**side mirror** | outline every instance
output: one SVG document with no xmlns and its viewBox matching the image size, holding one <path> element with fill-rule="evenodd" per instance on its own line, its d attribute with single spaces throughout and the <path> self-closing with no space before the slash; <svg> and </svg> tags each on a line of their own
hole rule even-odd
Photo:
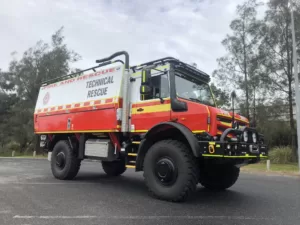
<svg viewBox="0 0 300 225">
<path fill-rule="evenodd" d="M 151 97 L 152 93 L 151 78 L 151 69 L 144 69 L 143 71 L 142 69 L 141 84 L 140 88 L 140 92 L 142 99 L 148 98 L 146 97 L 148 96 L 149 98 L 149 94 Z"/>
<path fill-rule="evenodd" d="M 151 69 L 145 69 L 143 70 L 142 71 L 142 83 L 140 84 L 145 85 L 146 85 L 150 86 L 151 84 L 150 85 L 151 77 Z"/>
<path fill-rule="evenodd" d="M 152 88 L 148 85 L 141 85 L 140 88 L 140 94 L 143 95 L 148 95 L 152 94 Z"/>
</svg>

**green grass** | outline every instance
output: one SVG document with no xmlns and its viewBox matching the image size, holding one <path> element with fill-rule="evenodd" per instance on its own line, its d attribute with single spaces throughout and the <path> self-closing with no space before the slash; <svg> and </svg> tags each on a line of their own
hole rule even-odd
<svg viewBox="0 0 300 225">
<path fill-rule="evenodd" d="M 299 169 L 298 164 L 294 163 L 288 164 L 275 164 L 271 163 L 270 167 L 270 171 L 267 171 L 266 164 L 266 162 L 261 162 L 261 163 L 246 165 L 248 166 L 242 167 L 243 172 L 244 171 L 269 172 L 281 173 L 290 174 L 299 174 Z"/>
<path fill-rule="evenodd" d="M 14 157 L 19 158 L 32 158 L 33 156 L 33 152 L 24 152 L 26 153 L 15 152 L 15 153 Z M 0 152 L 0 157 L 12 157 L 12 152 Z M 35 159 L 36 158 L 47 158 L 47 154 L 43 154 L 45 155 L 36 155 Z"/>
</svg>

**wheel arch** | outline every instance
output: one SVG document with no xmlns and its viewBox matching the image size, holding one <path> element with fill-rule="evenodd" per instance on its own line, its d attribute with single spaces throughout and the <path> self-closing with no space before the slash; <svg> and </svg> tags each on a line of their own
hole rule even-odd
<svg viewBox="0 0 300 225">
<path fill-rule="evenodd" d="M 184 143 L 190 148 L 192 152 L 195 157 L 199 157 L 200 156 L 199 149 L 199 145 L 197 140 L 194 136 L 191 130 L 184 126 L 184 125 L 173 122 L 165 122 L 158 124 L 151 128 L 145 135 L 139 146 L 137 159 L 136 160 L 136 171 L 142 171 L 143 169 L 143 164 L 145 156 L 147 152 L 152 145 L 158 141 L 166 139 L 173 139 L 178 140 Z"/>
<path fill-rule="evenodd" d="M 69 143 L 72 149 L 74 148 L 74 144 L 77 144 L 76 137 L 74 135 L 70 134 L 56 134 L 52 136 L 51 140 L 49 140 L 48 147 L 48 151 L 51 152 L 52 152 L 54 147 L 59 141 L 64 140 L 69 140 L 70 143 Z"/>
</svg>

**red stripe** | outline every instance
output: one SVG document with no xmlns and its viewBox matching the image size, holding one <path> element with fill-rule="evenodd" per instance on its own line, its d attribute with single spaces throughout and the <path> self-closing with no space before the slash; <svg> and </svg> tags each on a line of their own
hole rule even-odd
<svg viewBox="0 0 300 225">
<path fill-rule="evenodd" d="M 89 106 L 90 104 L 90 102 L 84 102 L 84 105 L 82 106 Z"/>
<path fill-rule="evenodd" d="M 78 108 L 69 109 L 67 113 L 66 110 L 60 110 L 49 113 L 39 113 L 38 116 L 43 116 L 47 115 L 47 116 L 51 115 L 55 115 L 60 114 L 80 112 L 101 109 L 117 108 L 117 104 L 116 103 L 113 103 L 109 104 L 93 106 L 89 106 Z"/>
<path fill-rule="evenodd" d="M 104 102 L 109 103 L 113 102 L 113 101 L 112 97 L 111 99 L 106 99 L 106 101 Z"/>
</svg>

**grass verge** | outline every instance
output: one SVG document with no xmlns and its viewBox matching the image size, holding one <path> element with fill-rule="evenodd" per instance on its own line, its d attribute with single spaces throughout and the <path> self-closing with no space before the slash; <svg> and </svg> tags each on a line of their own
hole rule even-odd
<svg viewBox="0 0 300 225">
<path fill-rule="evenodd" d="M 270 167 L 270 171 L 267 171 L 266 162 L 260 162 L 262 163 L 252 164 L 248 165 L 244 167 L 242 167 L 241 171 L 252 172 L 256 172 L 275 173 L 280 174 L 295 175 L 300 175 L 299 172 L 299 168 L 297 163 L 289 164 L 273 164 L 271 163 Z"/>
<path fill-rule="evenodd" d="M 25 153 L 15 152 L 14 157 L 17 158 L 33 158 L 33 153 Z M 2 152 L 1 154 L 0 152 L 0 157 L 12 157 L 12 152 Z M 43 154 L 45 155 L 36 155 L 35 158 L 47 158 L 47 154 Z"/>
</svg>

